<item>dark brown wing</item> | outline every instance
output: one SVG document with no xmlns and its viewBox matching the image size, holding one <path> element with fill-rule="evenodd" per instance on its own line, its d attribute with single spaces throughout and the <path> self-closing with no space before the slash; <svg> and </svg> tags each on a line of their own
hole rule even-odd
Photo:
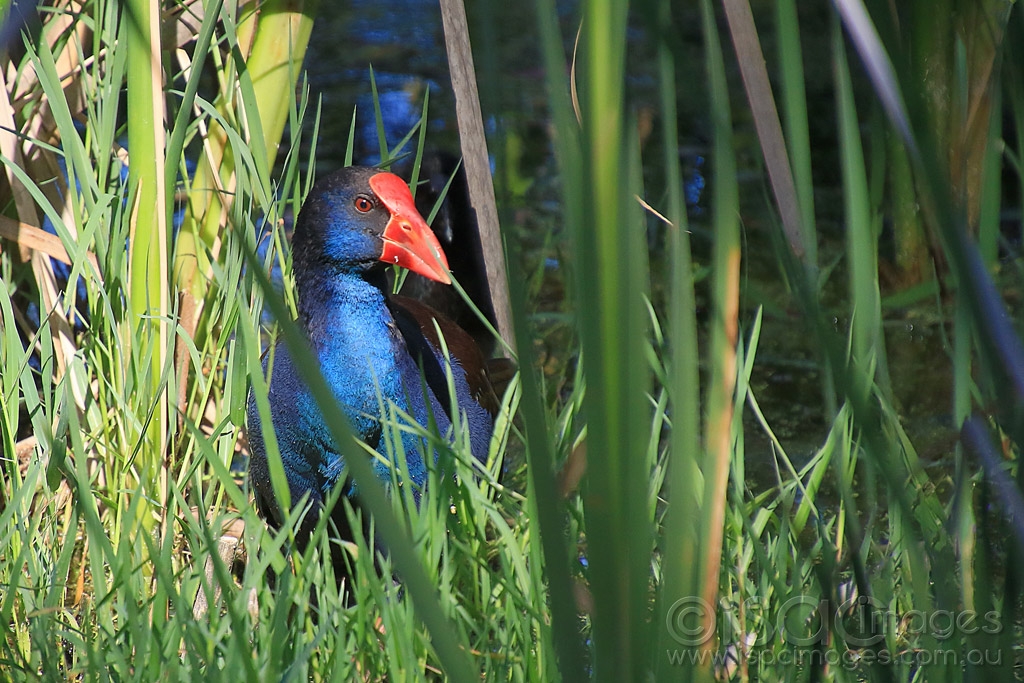
<svg viewBox="0 0 1024 683">
<path fill-rule="evenodd" d="M 434 323 L 435 319 L 443 335 L 450 355 L 459 362 L 465 373 L 471 397 L 493 416 L 498 412 L 499 403 L 492 386 L 487 369 L 487 362 L 479 347 L 470 335 L 459 326 L 430 307 L 414 299 L 398 295 L 391 295 L 388 300 L 393 310 L 397 307 L 416 321 L 422 334 L 431 345 L 438 349 L 442 348 Z"/>
</svg>

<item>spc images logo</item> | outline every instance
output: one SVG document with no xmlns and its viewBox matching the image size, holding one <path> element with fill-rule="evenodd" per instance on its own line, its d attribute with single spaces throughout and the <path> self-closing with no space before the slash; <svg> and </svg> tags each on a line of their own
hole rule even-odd
<svg viewBox="0 0 1024 683">
<path fill-rule="evenodd" d="M 830 601 L 809 596 L 794 596 L 770 613 L 759 598 L 751 598 L 740 604 L 723 600 L 717 605 L 712 605 L 699 597 L 689 595 L 674 602 L 667 611 L 665 626 L 672 640 L 685 647 L 702 647 L 716 634 L 725 643 L 742 641 L 750 647 L 764 646 L 781 637 L 784 643 L 796 647 L 808 647 L 825 642 L 830 633 L 835 633 L 851 650 L 883 644 L 891 635 L 909 643 L 922 636 L 929 636 L 940 643 L 955 636 L 999 633 L 1003 627 L 999 613 L 994 611 L 979 613 L 973 610 L 908 610 L 901 613 L 875 598 L 862 596 L 853 597 L 838 605 Z"/>
</svg>

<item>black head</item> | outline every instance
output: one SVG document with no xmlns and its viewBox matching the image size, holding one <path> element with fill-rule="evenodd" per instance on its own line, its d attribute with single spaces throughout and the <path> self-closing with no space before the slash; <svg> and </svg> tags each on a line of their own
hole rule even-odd
<svg viewBox="0 0 1024 683">
<path fill-rule="evenodd" d="M 396 264 L 441 282 L 449 282 L 446 257 L 436 239 L 417 210 L 407 186 L 395 175 L 372 168 L 349 166 L 322 179 L 315 184 L 301 210 L 296 225 L 293 240 L 294 265 L 296 274 L 316 273 L 319 277 L 345 273 L 365 273 L 386 263 Z"/>
</svg>

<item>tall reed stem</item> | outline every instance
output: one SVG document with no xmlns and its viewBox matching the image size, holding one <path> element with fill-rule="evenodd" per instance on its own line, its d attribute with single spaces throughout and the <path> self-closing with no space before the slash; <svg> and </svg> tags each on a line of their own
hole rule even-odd
<svg viewBox="0 0 1024 683">
<path fill-rule="evenodd" d="M 709 347 L 711 361 L 705 423 L 705 456 L 702 470 L 704 481 L 701 510 L 702 540 L 698 562 L 702 563 L 699 593 L 708 609 L 705 618 L 705 633 L 713 633 L 714 607 L 717 603 L 729 465 L 731 458 L 737 364 L 739 281 L 741 255 L 738 210 L 739 203 L 731 119 L 723 56 L 710 0 L 701 3 L 705 41 L 706 67 L 710 93 L 710 106 L 713 125 L 714 192 L 712 202 L 715 240 L 713 250 L 713 314 Z M 714 646 L 714 638 L 708 638 L 701 647 L 709 653 Z"/>
<path fill-rule="evenodd" d="M 584 184 L 584 222 L 572 228 L 576 262 L 577 305 L 587 387 L 584 405 L 588 427 L 588 474 L 584 497 L 593 593 L 602 597 L 594 612 L 595 670 L 599 681 L 641 680 L 645 674 L 649 641 L 644 606 L 647 602 L 651 529 L 647 516 L 646 492 L 650 475 L 643 456 L 649 410 L 646 396 L 648 371 L 641 351 L 649 341 L 645 301 L 647 270 L 643 224 L 634 195 L 639 192 L 639 166 L 634 162 L 637 148 L 635 124 L 627 123 L 625 103 L 627 0 L 591 0 L 586 4 L 582 29 L 581 95 Z"/>
<path fill-rule="evenodd" d="M 167 319 L 169 311 L 167 264 L 167 201 L 164 177 L 164 105 L 158 4 L 147 0 L 128 0 L 123 22 L 129 56 L 127 67 L 127 89 L 130 196 L 132 204 L 129 280 L 130 304 L 139 333 L 135 338 L 135 357 L 148 359 L 148 370 L 140 366 L 143 388 L 158 402 L 145 438 L 148 446 L 140 451 L 144 455 L 137 468 L 146 492 L 151 492 L 168 437 L 168 396 L 161 386 L 161 374 L 165 363 L 168 336 Z M 154 520 L 145 513 L 146 506 L 140 505 L 143 523 L 148 529 Z"/>
</svg>

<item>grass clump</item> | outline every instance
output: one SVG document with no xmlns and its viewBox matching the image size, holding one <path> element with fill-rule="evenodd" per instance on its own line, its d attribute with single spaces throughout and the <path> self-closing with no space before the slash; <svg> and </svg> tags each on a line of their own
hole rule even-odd
<svg viewBox="0 0 1024 683">
<path fill-rule="evenodd" d="M 742 0 L 680 8 L 664 2 L 589 1 L 571 63 L 554 2 L 535 2 L 561 199 L 562 246 L 571 347 L 554 377 L 535 368 L 533 300 L 542 271 L 511 278 L 510 286 L 520 372 L 505 395 L 487 464 L 474 461 L 466 444 L 426 434 L 441 454 L 419 506 L 408 491 L 390 497 L 369 475 L 369 460 L 350 458 L 367 507 L 349 514 L 372 517 L 373 537 L 352 543 L 345 568 L 332 566 L 329 533 L 321 524 L 304 554 L 290 550 L 301 507 L 273 534 L 256 515 L 240 468 L 247 392 L 266 403 L 261 357 L 269 332 L 298 347 L 286 223 L 313 183 L 318 114 L 299 71 L 314 8 L 293 3 L 230 6 L 214 1 L 165 8 L 91 0 L 81 5 L 54 2 L 3 62 L 0 152 L 4 175 L 0 311 L 0 618 L 0 670 L 11 680 L 368 680 L 422 678 L 533 680 L 947 680 L 1015 677 L 1020 635 L 1020 429 L 1021 345 L 996 283 L 1016 282 L 1019 255 L 1008 251 L 996 279 L 1003 177 L 1019 173 L 1021 13 L 995 3 L 942 24 L 849 1 L 825 7 L 829 54 L 807 54 L 804 6 L 779 0 L 770 31 Z M 927 268 L 901 259 L 902 285 L 928 272 L 944 334 L 952 419 L 963 438 L 939 469 L 919 454 L 889 362 L 879 242 L 890 209 L 907 229 L 932 228 Z M 736 165 L 753 154 L 775 208 L 765 223 L 780 276 L 816 360 L 825 430 L 808 455 L 773 430 L 756 376 L 779 311 L 744 306 L 759 295 L 744 277 L 744 189 Z M 812 171 L 820 166 L 808 121 L 804 67 L 810 59 L 829 60 L 837 154 L 826 158 L 842 180 L 843 254 L 830 263 Z M 688 218 L 679 155 L 678 103 L 695 71 L 707 87 L 711 212 Z M 659 145 L 642 138 L 627 83 L 636 66 L 626 59 L 630 21 L 654 44 Z M 927 55 L 906 51 L 920 44 L 954 45 L 948 88 L 967 109 L 936 105 L 917 77 Z M 749 477 L 755 432 L 770 444 L 773 479 L 767 486 Z M 702 63 L 685 64 L 677 26 L 692 19 L 701 29 Z M 418 126 L 383 159 L 423 154 L 427 103 Z M 315 368 L 306 378 L 328 415 L 340 414 Z M 735 120 L 753 121 L 758 149 L 746 149 Z M 729 95 L 736 51 L 746 99 Z M 329 420 L 337 441 L 356 448 L 341 418 Z M 310 158 L 301 155 L 305 119 L 313 119 Z M 967 158 L 984 160 L 977 175 L 952 166 Z M 780 69 L 780 118 L 768 76 Z M 513 264 L 523 260 L 511 229 L 505 234 Z M 660 230 L 667 249 L 651 251 L 645 237 Z M 779 50 L 760 69 L 762 42 Z M 376 555 L 378 538 L 392 547 L 389 558 Z M 913 222 L 898 212 L 921 206 Z"/>
</svg>

